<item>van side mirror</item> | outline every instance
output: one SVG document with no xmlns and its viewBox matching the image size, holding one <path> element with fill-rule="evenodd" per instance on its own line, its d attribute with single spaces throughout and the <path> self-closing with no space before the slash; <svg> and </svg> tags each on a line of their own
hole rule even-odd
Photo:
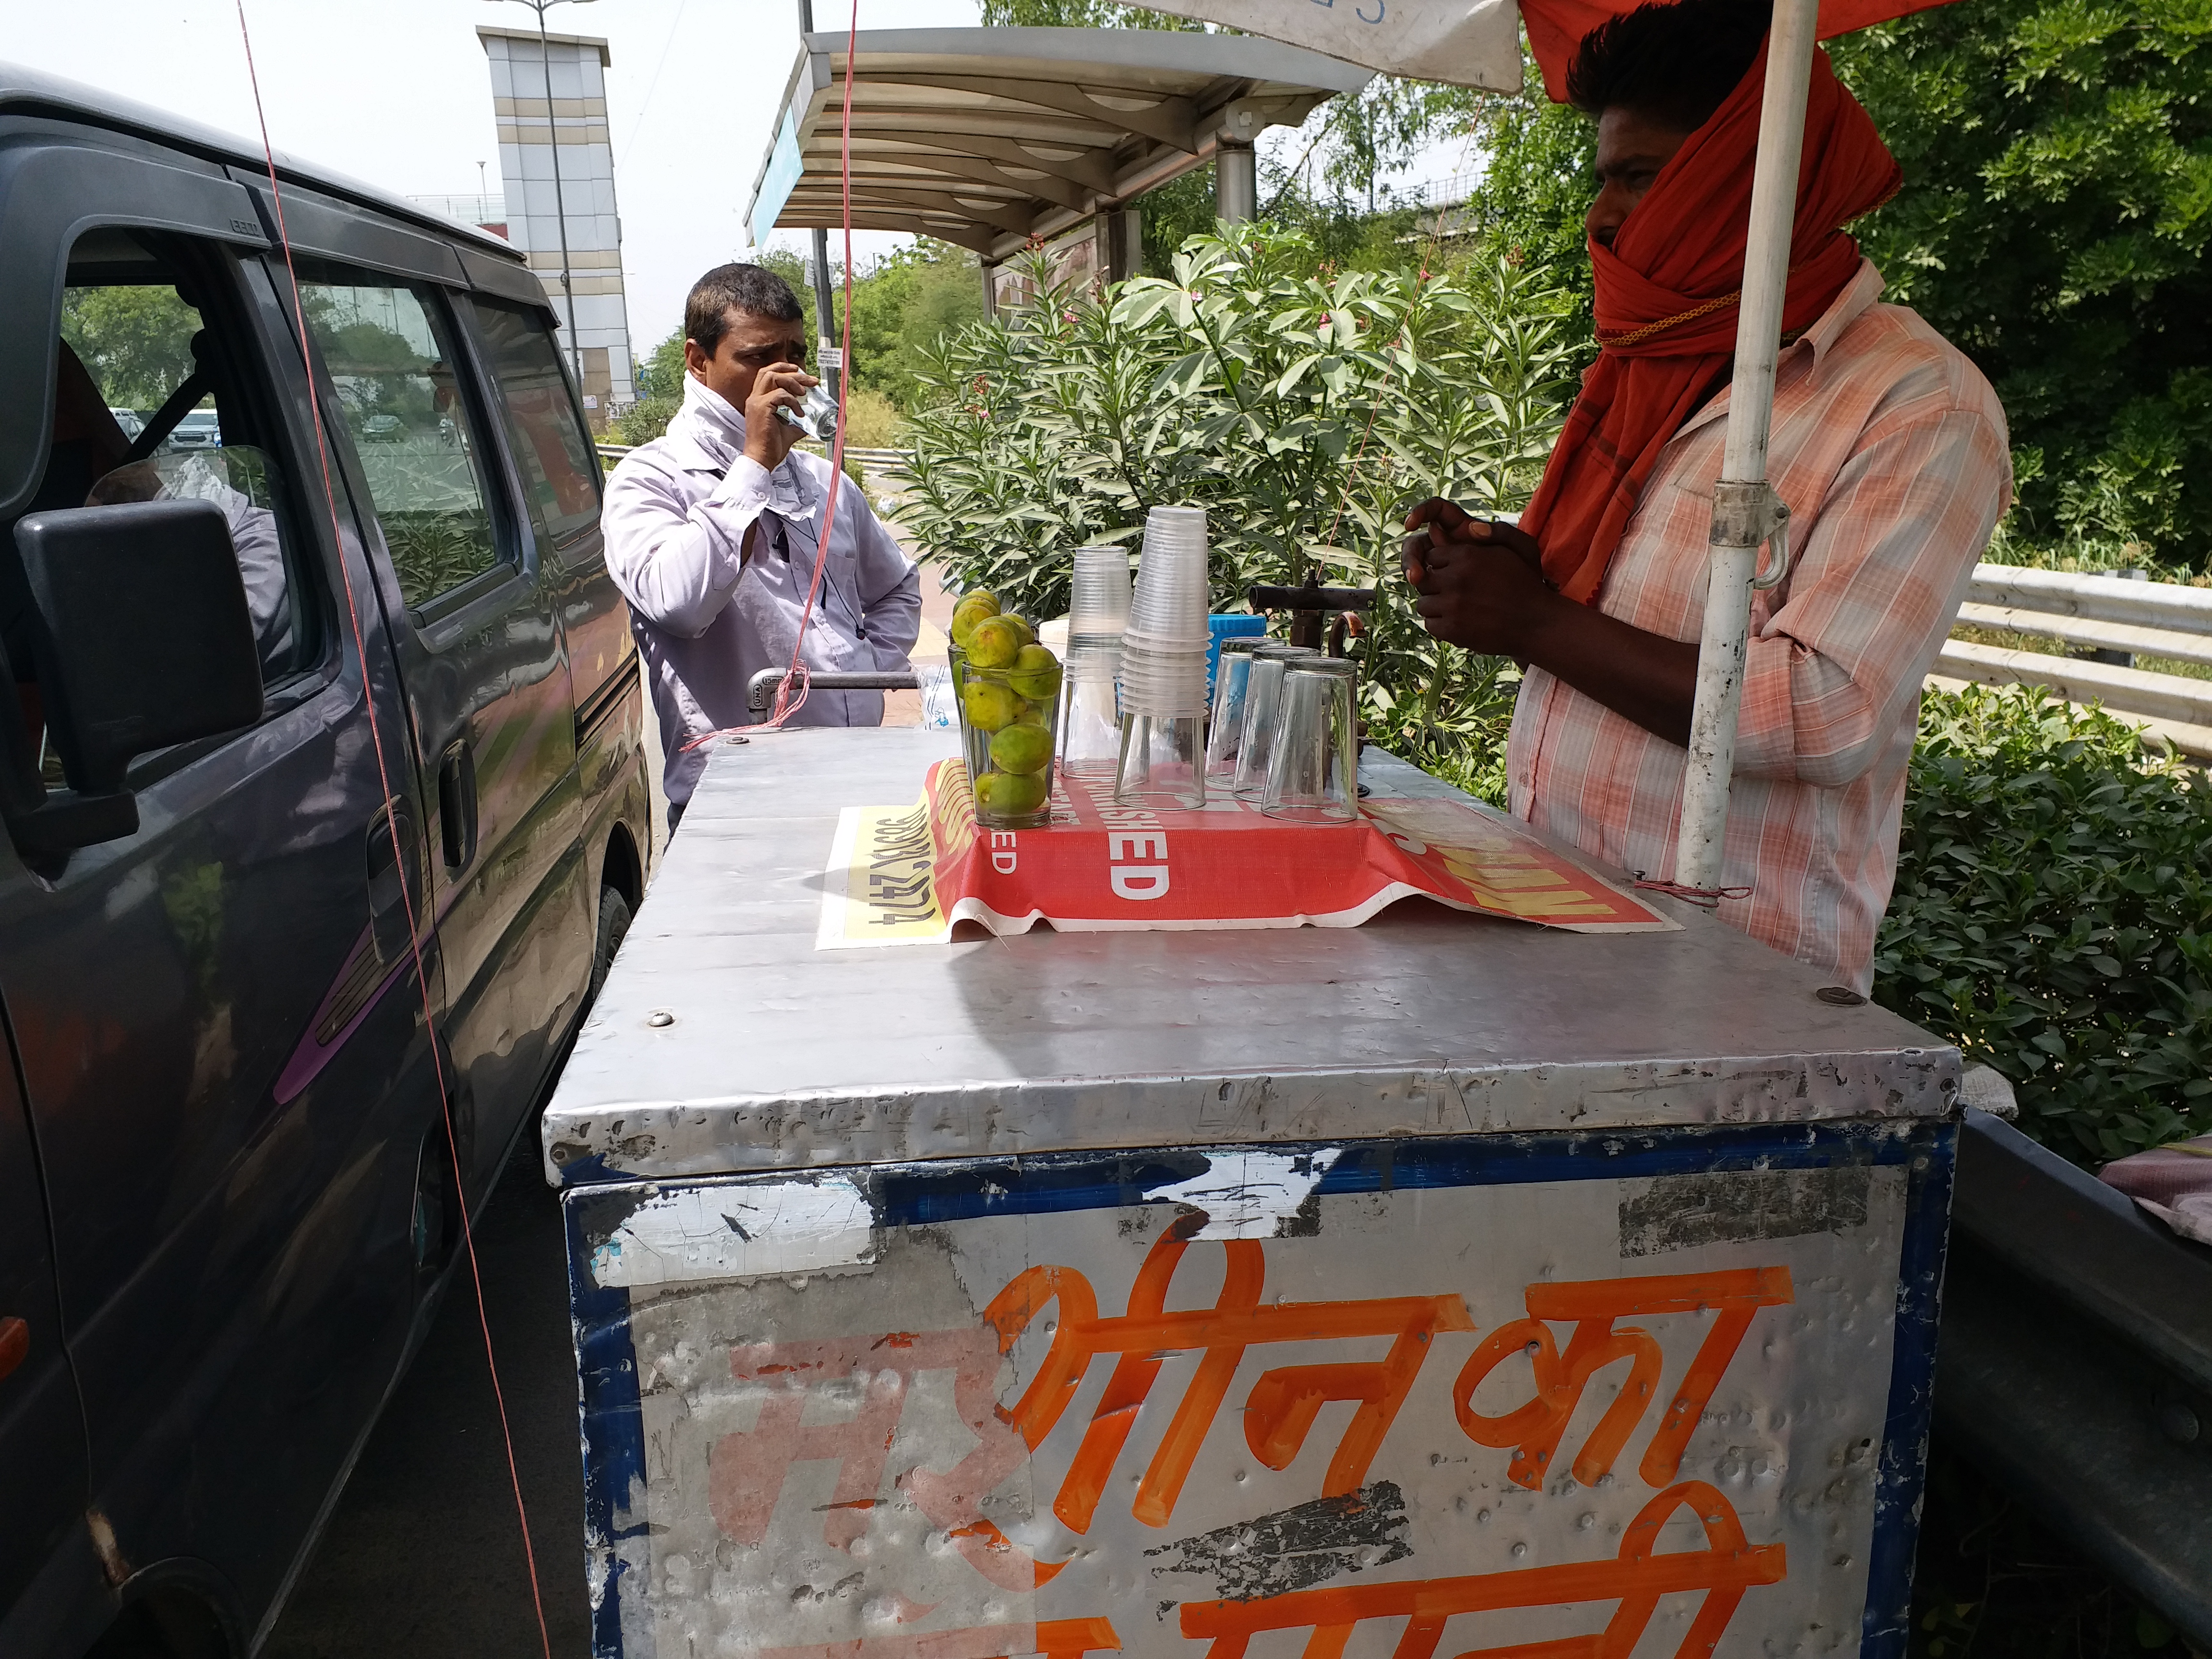
<svg viewBox="0 0 2212 1659">
<path fill-rule="evenodd" d="M 48 731 L 70 788 L 51 794 L 33 775 L 6 791 L 5 813 L 10 835 L 26 852 L 59 852 L 133 834 L 138 825 L 135 797 L 125 786 L 131 761 L 155 749 L 249 726 L 263 712 L 263 688 L 252 622 L 225 515 L 213 501 L 185 498 L 40 513 L 19 521 L 15 536 L 30 599 L 34 659 Z"/>
</svg>

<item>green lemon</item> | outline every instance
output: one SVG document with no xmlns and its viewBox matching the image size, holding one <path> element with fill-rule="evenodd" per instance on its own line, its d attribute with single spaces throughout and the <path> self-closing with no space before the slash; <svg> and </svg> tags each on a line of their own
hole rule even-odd
<svg viewBox="0 0 2212 1659">
<path fill-rule="evenodd" d="M 994 592 L 987 589 L 969 590 L 963 593 L 959 601 L 962 605 L 975 604 L 987 607 L 988 614 L 998 614 L 1001 608 L 1000 603 Z"/>
<path fill-rule="evenodd" d="M 1034 702 L 1024 702 L 1023 711 L 1013 724 L 1023 726 L 1045 727 L 1048 725 L 1044 709 Z"/>
<path fill-rule="evenodd" d="M 995 602 L 986 600 L 981 603 L 972 598 L 962 602 L 955 610 L 950 624 L 949 632 L 953 643 L 964 648 L 975 627 L 981 623 L 997 614 Z"/>
<path fill-rule="evenodd" d="M 995 732 L 1013 723 L 1023 712 L 1022 700 L 1007 686 L 988 681 L 971 679 L 964 686 L 962 696 L 964 714 L 969 725 L 976 730 Z"/>
<path fill-rule="evenodd" d="M 990 744 L 990 754 L 994 765 L 1003 772 L 1018 774 L 1040 773 L 1052 760 L 1052 734 L 1047 727 L 1017 722 L 1000 730 Z"/>
<path fill-rule="evenodd" d="M 1022 645 L 1012 620 L 1003 617 L 993 617 L 978 623 L 970 632 L 964 646 L 969 663 L 975 668 L 1002 669 L 1014 663 Z"/>
<path fill-rule="evenodd" d="M 1060 663 L 1049 648 L 1036 643 L 1023 645 L 1011 665 L 1007 683 L 1024 697 L 1037 702 L 1048 702 L 1059 693 L 1062 677 Z"/>
<path fill-rule="evenodd" d="M 1005 618 L 1017 630 L 1021 646 L 1028 646 L 1036 641 L 1035 630 L 1027 619 L 1017 613 L 1001 612 Z"/>
<path fill-rule="evenodd" d="M 1044 804 L 1048 792 L 1046 779 L 1042 773 L 1025 774 L 996 771 L 984 774 L 975 783 L 975 792 L 977 807 L 983 811 L 1008 817 L 1035 812 Z"/>
</svg>

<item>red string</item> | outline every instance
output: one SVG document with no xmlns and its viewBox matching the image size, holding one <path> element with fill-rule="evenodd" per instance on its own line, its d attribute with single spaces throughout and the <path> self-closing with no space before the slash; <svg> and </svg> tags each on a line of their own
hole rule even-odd
<svg viewBox="0 0 2212 1659">
<path fill-rule="evenodd" d="M 800 653 L 813 617 L 826 566 L 843 471 L 850 386 L 847 379 L 839 398 L 830 459 L 831 472 L 817 555 L 790 662 L 777 688 L 775 701 L 768 719 L 757 724 L 725 727 L 704 732 L 680 744 L 678 752 L 684 753 L 720 738 L 738 734 L 777 731 L 805 705 L 811 679 L 800 662 Z M 844 311 L 841 325 L 841 374 L 848 374 L 852 319 L 853 291 L 851 132 L 853 92 L 855 84 L 858 0 L 854 0 L 850 21 L 842 118 L 841 158 Z M 799 690 L 795 698 L 791 694 L 795 681 Z"/>
<path fill-rule="evenodd" d="M 362 687 L 387 827 L 409 912 L 410 945 L 455 1176 L 455 1190 L 487 1359 L 507 1458 L 544 1653 L 551 1659 L 550 1644 L 514 1451 L 495 1359 L 466 1198 L 467 1173 L 461 1167 L 433 1004 L 405 875 L 410 865 L 398 830 L 397 815 L 387 809 L 395 795 L 374 705 L 370 665 L 337 507 L 316 377 L 298 276 L 286 228 L 283 201 L 242 0 L 234 0 L 264 149 L 278 237 L 289 283 L 326 505 Z"/>
<path fill-rule="evenodd" d="M 1638 876 L 1632 884 L 1638 890 L 1652 890 L 1711 909 L 1715 909 L 1723 900 L 1737 901 L 1751 897 L 1753 889 L 1748 885 L 1705 889 L 1682 884 L 1668 880 L 1647 879 Z"/>
</svg>

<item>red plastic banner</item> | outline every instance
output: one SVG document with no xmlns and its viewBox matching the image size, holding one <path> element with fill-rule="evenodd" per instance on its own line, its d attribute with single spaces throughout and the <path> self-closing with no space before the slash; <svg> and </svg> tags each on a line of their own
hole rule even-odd
<svg viewBox="0 0 2212 1659">
<path fill-rule="evenodd" d="M 1423 896 L 1453 908 L 1586 933 L 1662 931 L 1677 927 L 1623 887 L 1541 841 L 1511 817 L 1462 799 L 1376 798 L 1364 802 L 1361 818 L 1344 824 L 1285 823 L 1231 799 L 1193 812 L 1117 806 L 1109 790 L 1063 774 L 1054 786 L 1048 827 L 1015 831 L 977 824 L 963 763 L 946 760 L 931 769 L 921 799 L 908 806 L 845 809 L 830 855 L 817 945 L 825 948 L 945 940 L 959 921 L 976 921 L 998 934 L 1024 933 L 1042 921 L 1064 931 L 1210 929 L 1357 926 L 1401 898 Z"/>
</svg>

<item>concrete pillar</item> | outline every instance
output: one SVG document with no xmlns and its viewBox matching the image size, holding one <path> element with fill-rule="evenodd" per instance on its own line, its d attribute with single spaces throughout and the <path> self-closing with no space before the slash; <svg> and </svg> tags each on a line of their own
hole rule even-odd
<svg viewBox="0 0 2212 1659">
<path fill-rule="evenodd" d="M 1121 281 L 1141 273 L 1143 264 L 1142 216 L 1140 207 L 1131 205 L 1115 210 L 1110 216 L 1112 227 L 1110 240 L 1112 260 L 1110 270 L 1113 280 Z"/>
<path fill-rule="evenodd" d="M 1256 216 L 1256 160 L 1255 148 L 1251 142 L 1233 140 L 1224 137 L 1218 141 L 1215 157 L 1217 215 L 1221 222 L 1231 223 L 1249 222 Z"/>
<path fill-rule="evenodd" d="M 985 259 L 980 264 L 982 290 L 983 310 L 986 319 L 997 316 L 996 284 L 997 264 Z"/>
</svg>

